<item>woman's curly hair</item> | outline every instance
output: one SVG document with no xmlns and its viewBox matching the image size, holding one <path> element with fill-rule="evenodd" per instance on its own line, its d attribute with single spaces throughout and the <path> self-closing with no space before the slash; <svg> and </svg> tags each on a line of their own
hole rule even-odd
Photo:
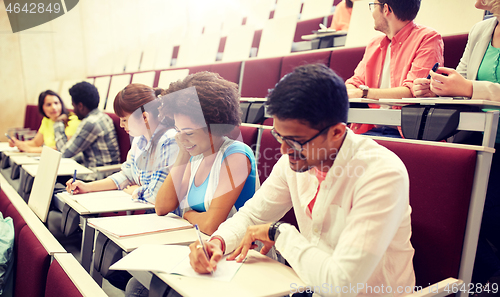
<svg viewBox="0 0 500 297">
<path fill-rule="evenodd" d="M 222 78 L 217 73 L 205 72 L 199 72 L 188 76 L 184 79 L 170 84 L 169 88 L 162 92 L 162 104 L 160 108 L 160 112 L 162 116 L 173 117 L 174 114 L 180 114 L 188 116 L 195 123 L 209 127 L 211 133 L 222 136 L 227 134 L 233 130 L 235 126 L 239 126 L 241 122 L 241 112 L 239 102 L 239 94 L 237 85 Z"/>
</svg>

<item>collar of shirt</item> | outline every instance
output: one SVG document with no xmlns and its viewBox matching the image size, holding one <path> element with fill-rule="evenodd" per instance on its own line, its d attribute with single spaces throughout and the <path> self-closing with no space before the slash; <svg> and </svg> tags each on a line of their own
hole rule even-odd
<svg viewBox="0 0 500 297">
<path fill-rule="evenodd" d="M 394 45 L 400 44 L 406 40 L 409 36 L 412 31 L 417 25 L 414 21 L 411 21 L 403 27 L 392 39 L 393 40 L 390 39 L 386 36 L 381 40 L 380 45 L 381 48 L 387 47 L 389 43 L 393 43 L 391 44 Z"/>
</svg>

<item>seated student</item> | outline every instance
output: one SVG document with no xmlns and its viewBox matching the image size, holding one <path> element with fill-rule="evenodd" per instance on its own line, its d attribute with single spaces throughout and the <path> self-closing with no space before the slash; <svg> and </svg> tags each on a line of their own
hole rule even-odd
<svg viewBox="0 0 500 297">
<path fill-rule="evenodd" d="M 114 111 L 120 118 L 120 126 L 124 128 L 127 133 L 134 137 L 126 162 L 122 164 L 122 170 L 102 180 L 87 183 L 80 181 L 72 182 L 72 178 L 66 183 L 68 192 L 72 190 L 74 194 L 111 190 L 123 190 L 131 195 L 135 199 L 151 203 L 155 202 L 157 192 L 164 181 L 177 156 L 178 148 L 174 137 L 176 133 L 173 127 L 173 119 L 166 117 L 163 123 L 160 122 L 158 108 L 161 104 L 154 89 L 142 84 L 130 84 L 117 94 L 114 103 Z M 162 90 L 157 89 L 158 96 Z"/>
<path fill-rule="evenodd" d="M 188 76 L 184 80 L 172 83 L 163 95 L 162 113 L 173 115 L 177 132 L 176 138 L 179 146 L 179 154 L 170 172 L 157 195 L 155 210 L 158 215 L 164 215 L 177 209 L 179 214 L 193 224 L 197 224 L 202 232 L 211 235 L 226 218 L 236 212 L 235 206 L 239 207 L 255 193 L 256 165 L 253 153 L 249 147 L 242 142 L 232 140 L 224 136 L 240 124 L 239 94 L 237 85 L 221 78 L 217 73 L 200 72 Z M 126 296 L 148 296 L 149 292 L 133 277 L 126 288 Z"/>
<path fill-rule="evenodd" d="M 285 76 L 268 95 L 267 107 L 274 120 L 272 133 L 281 146 L 281 157 L 264 183 L 251 199 L 231 218 L 224 222 L 205 245 L 210 258 L 208 262 L 198 242 L 191 244 L 190 263 L 197 273 L 207 273 L 215 269 L 223 254 L 231 254 L 228 259 L 242 261 L 257 240 L 265 244 L 260 253 L 265 254 L 273 245 L 307 285 L 324 288 L 324 284 L 341 287 L 364 283 L 365 287 L 349 295 L 387 295 L 386 291 L 376 294 L 365 291 L 368 286 L 381 288 L 390 286 L 394 295 L 398 286 L 413 286 L 415 281 L 412 259 L 414 250 L 410 242 L 411 233 L 409 197 L 409 180 L 405 166 L 396 155 L 372 140 L 353 133 L 346 125 L 349 103 L 344 81 L 325 65 L 308 65 L 298 67 L 291 73 Z M 290 224 L 278 221 L 293 207 L 300 231 Z M 336 292 L 316 292 L 331 296 Z"/>
<path fill-rule="evenodd" d="M 44 116 L 39 129 L 33 139 L 28 141 L 21 141 L 13 138 L 9 141 L 9 145 L 12 147 L 16 146 L 20 151 L 34 153 L 41 153 L 43 144 L 55 149 L 56 148 L 53 125 L 56 121 L 60 121 L 64 123 L 66 136 L 67 135 L 69 139 L 75 132 L 80 122 L 77 116 L 73 112 L 69 112 L 64 105 L 64 103 L 59 95 L 53 91 L 47 90 L 39 94 L 38 105 L 38 111 Z"/>
<path fill-rule="evenodd" d="M 75 114 L 77 115 L 81 122 L 73 136 L 69 139 L 66 133 L 62 122 L 58 122 L 54 123 L 54 129 L 56 145 L 57 149 L 62 153 L 62 157 L 66 158 L 70 158 L 82 152 L 83 156 L 84 165 L 90 169 L 100 166 L 106 165 L 117 164 L 120 162 L 120 156 L 116 132 L 111 118 L 97 108 L 99 103 L 99 95 L 97 89 L 91 84 L 87 82 L 80 82 L 71 87 L 69 91 L 71 96 Z"/>
<path fill-rule="evenodd" d="M 443 63 L 443 42 L 441 36 L 434 29 L 418 25 L 413 21 L 417 15 L 420 7 L 420 0 L 376 0 L 369 4 L 375 23 L 375 29 L 385 34 L 374 38 L 368 43 L 362 60 L 358 65 L 353 76 L 346 81 L 346 85 L 349 98 L 368 98 L 372 99 L 389 98 L 397 99 L 413 97 L 412 90 L 413 81 L 417 78 L 424 77 L 436 62 Z M 394 136 L 399 137 L 398 129 L 381 127 L 375 135 Z M 353 124 L 351 127 L 356 134 L 364 133 L 372 129 L 374 125 L 360 124 Z M 379 104 L 370 107 L 379 108 Z"/>
<path fill-rule="evenodd" d="M 353 2 L 352 0 L 343 0 L 338 4 L 336 5 L 335 10 L 330 28 L 333 29 L 337 31 L 348 31 L 351 16 L 352 12 Z"/>
<path fill-rule="evenodd" d="M 456 96 L 496 101 L 500 101 L 500 69 L 498 62 L 500 55 L 500 28 L 499 24 L 500 12 L 500 0 L 475 1 L 476 8 L 491 11 L 495 16 L 474 25 L 469 34 L 467 46 L 456 70 L 439 66 L 436 72 L 430 71 L 431 79 L 421 78 L 415 80 L 413 88 L 416 97 Z M 496 152 L 493 156 L 490 173 L 478 244 L 473 276 L 473 282 L 480 282 L 485 283 L 489 278 L 490 286 L 494 283 L 500 284 L 500 259 L 494 251 L 500 249 L 500 238 L 499 234 L 500 226 L 500 188 L 498 180 L 500 179 L 500 155 Z M 497 129 L 495 149 L 500 149 L 500 129 Z"/>
</svg>

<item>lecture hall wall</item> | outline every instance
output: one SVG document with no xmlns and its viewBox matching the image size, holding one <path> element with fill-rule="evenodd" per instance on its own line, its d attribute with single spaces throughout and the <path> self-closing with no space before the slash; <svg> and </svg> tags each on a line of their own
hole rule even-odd
<svg viewBox="0 0 500 297">
<path fill-rule="evenodd" d="M 37 96 L 42 90 L 51 89 L 59 93 L 65 102 L 71 102 L 68 90 L 73 84 L 90 76 L 115 74 L 127 72 L 168 68 L 174 45 L 182 45 L 183 41 L 199 37 L 203 29 L 209 33 L 217 32 L 226 37 L 231 28 L 242 25 L 242 19 L 246 18 L 246 26 L 251 26 L 256 30 L 262 29 L 269 18 L 271 10 L 277 9 L 276 0 L 136 0 L 80 0 L 77 6 L 58 18 L 39 26 L 13 34 L 3 0 L 0 1 L 0 141 L 7 141 L 3 134 L 11 127 L 23 127 L 25 104 L 37 104 Z M 474 0 L 423 0 L 418 22 L 435 28 L 444 35 L 467 32 L 482 16 L 482 12 L 473 7 Z M 374 33 L 373 22 L 367 4 L 372 0 L 360 0 L 354 4 L 361 8 L 354 14 L 348 39 L 350 46 L 363 46 Z M 282 3 L 288 2 L 285 7 L 310 1 L 333 2 L 333 0 L 278 0 Z M 142 65 L 137 69 L 142 56 Z M 331 11 L 324 11 L 327 16 Z"/>
<path fill-rule="evenodd" d="M 264 3 L 270 7 L 271 0 L 191 0 L 187 1 L 165 0 L 149 0 L 145 1 L 129 0 L 80 0 L 76 7 L 58 18 L 39 26 L 13 34 L 10 25 L 4 3 L 0 0 L 0 102 L 1 106 L 0 117 L 0 141 L 7 141 L 3 134 L 11 127 L 22 127 L 24 123 L 24 112 L 26 104 L 36 104 L 38 93 L 49 88 L 56 89 L 64 96 L 68 97 L 68 88 L 60 89 L 62 84 L 55 83 L 67 80 L 84 80 L 87 76 L 123 72 L 124 60 L 131 59 L 140 59 L 141 50 L 154 47 L 156 55 L 161 55 L 166 44 L 179 43 L 179 38 L 190 31 L 201 32 L 203 26 L 210 22 L 217 28 L 225 15 L 241 22 L 242 14 L 260 6 Z M 171 50 L 166 52 L 171 55 Z"/>
</svg>

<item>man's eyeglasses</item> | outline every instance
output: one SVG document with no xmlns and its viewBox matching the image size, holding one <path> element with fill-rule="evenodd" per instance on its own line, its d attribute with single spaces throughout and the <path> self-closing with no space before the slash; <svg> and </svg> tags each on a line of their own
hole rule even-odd
<svg viewBox="0 0 500 297">
<path fill-rule="evenodd" d="M 372 13 L 374 10 L 375 5 L 379 5 L 383 6 L 384 4 L 385 3 L 380 3 L 370 2 L 372 3 L 367 3 L 369 4 L 369 8 Z"/>
<path fill-rule="evenodd" d="M 329 129 L 332 125 L 326 127 L 320 131 L 314 136 L 308 140 L 304 142 L 300 142 L 282 136 L 273 128 L 271 131 L 271 133 L 277 141 L 281 144 L 284 142 L 293 149 L 300 152 L 303 150 L 303 146 L 310 142 L 322 134 Z"/>
</svg>

